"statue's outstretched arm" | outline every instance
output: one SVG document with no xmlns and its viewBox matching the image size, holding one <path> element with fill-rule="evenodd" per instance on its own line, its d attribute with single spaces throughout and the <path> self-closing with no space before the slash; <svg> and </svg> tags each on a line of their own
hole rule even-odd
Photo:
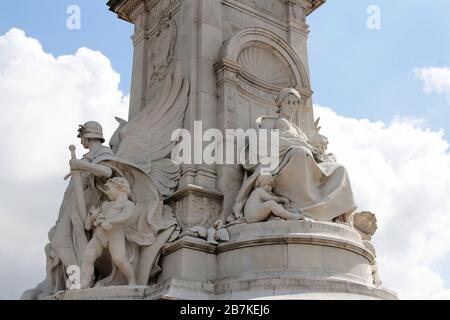
<svg viewBox="0 0 450 320">
<path fill-rule="evenodd" d="M 111 178 L 112 174 L 113 174 L 112 169 L 106 166 L 99 164 L 93 164 L 83 160 L 78 160 L 74 159 L 70 161 L 70 166 L 72 170 L 79 170 L 86 171 L 97 177 L 102 178 Z"/>
</svg>

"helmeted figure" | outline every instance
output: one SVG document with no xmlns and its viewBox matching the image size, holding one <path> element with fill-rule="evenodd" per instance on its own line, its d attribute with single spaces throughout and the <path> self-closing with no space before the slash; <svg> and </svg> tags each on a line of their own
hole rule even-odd
<svg viewBox="0 0 450 320">
<path fill-rule="evenodd" d="M 77 137 L 79 138 L 92 139 L 99 139 L 103 144 L 106 140 L 104 139 L 102 126 L 97 122 L 95 121 L 90 121 L 81 126 L 80 124 L 78 132 L 80 132 L 79 133 Z"/>
<path fill-rule="evenodd" d="M 51 295 L 67 288 L 67 268 L 71 266 L 81 266 L 85 249 L 93 233 L 85 229 L 85 217 L 80 211 L 89 212 L 90 208 L 99 207 L 106 199 L 104 186 L 108 180 L 115 177 L 122 177 L 129 181 L 131 186 L 130 198 L 134 204 L 133 215 L 127 220 L 124 232 L 126 239 L 126 254 L 136 273 L 136 281 L 138 285 L 147 285 L 151 277 L 157 274 L 160 270 L 157 264 L 162 246 L 170 240 L 178 237 L 177 224 L 171 209 L 163 204 L 163 200 L 172 194 L 177 186 L 181 168 L 168 158 L 176 142 L 171 139 L 172 132 L 181 127 L 188 103 L 189 83 L 182 75 L 181 67 L 179 64 L 173 74 L 166 79 L 166 96 L 161 98 L 156 104 L 150 104 L 137 116 L 129 122 L 119 119 L 120 125 L 112 140 L 114 151 L 110 148 L 102 145 L 105 141 L 101 125 L 93 120 L 79 126 L 78 135 L 82 145 L 90 151 L 80 160 L 72 159 L 70 163 L 72 175 L 81 174 L 81 190 L 78 190 L 73 177 L 65 193 L 57 222 L 49 233 L 50 244 L 46 246 L 47 264 L 47 278 L 34 289 L 26 291 L 23 295 L 22 299 L 37 299 Z M 96 273 L 95 286 L 123 285 L 127 282 L 111 262 L 110 257 L 104 255 L 96 264 Z M 81 193 L 85 208 L 79 207 Z"/>
</svg>

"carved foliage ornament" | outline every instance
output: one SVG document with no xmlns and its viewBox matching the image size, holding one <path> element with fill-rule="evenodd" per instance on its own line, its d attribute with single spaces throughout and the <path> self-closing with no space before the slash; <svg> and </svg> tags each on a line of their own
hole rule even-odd
<svg viewBox="0 0 450 320">
<path fill-rule="evenodd" d="M 192 194 L 187 197 L 180 198 L 175 203 L 174 207 L 177 219 L 184 231 L 192 227 L 200 226 L 204 226 L 208 227 L 215 223 L 219 218 L 221 206 L 220 201 L 216 199 L 212 199 L 205 196 L 194 194 Z M 187 207 L 191 206 L 191 208 Z"/>
<path fill-rule="evenodd" d="M 150 63 L 152 70 L 151 74 L 153 79 L 161 80 L 166 77 L 168 68 L 173 60 L 175 51 L 175 47 L 177 35 L 177 28 L 175 22 L 168 17 L 169 16 L 164 16 L 161 20 L 156 34 L 151 40 L 151 48 L 149 53 Z"/>
</svg>

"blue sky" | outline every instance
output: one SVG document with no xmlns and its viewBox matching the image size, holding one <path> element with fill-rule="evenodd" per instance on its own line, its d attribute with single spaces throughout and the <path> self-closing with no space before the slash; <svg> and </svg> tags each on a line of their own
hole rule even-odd
<svg viewBox="0 0 450 320">
<path fill-rule="evenodd" d="M 414 68 L 429 66 L 441 67 L 450 66 L 450 2 L 446 0 L 435 0 L 429 5 L 420 0 L 348 0 L 344 1 L 330 0 L 308 18 L 311 29 L 309 49 L 312 84 L 315 92 L 314 101 L 322 105 L 329 106 L 342 115 L 373 120 L 382 120 L 388 123 L 396 116 L 422 118 L 427 121 L 427 126 L 435 130 L 443 128 L 447 131 L 446 137 L 450 138 L 450 108 L 444 95 L 425 95 L 422 90 L 422 84 L 414 75 Z M 104 0 L 39 0 L 21 0 L 20 8 L 15 1 L 3 2 L 0 14 L 0 35 L 14 27 L 18 27 L 26 31 L 27 35 L 39 39 L 46 51 L 54 55 L 71 54 L 83 46 L 103 52 L 112 62 L 113 67 L 121 76 L 121 91 L 129 93 L 132 58 L 132 47 L 130 39 L 133 27 L 108 11 Z M 82 11 L 82 30 L 68 30 L 65 26 L 67 17 L 66 10 L 70 4 L 79 5 Z M 366 27 L 367 15 L 366 10 L 369 5 L 377 5 L 381 8 L 382 30 L 370 30 Z"/>
<path fill-rule="evenodd" d="M 131 79 L 132 55 L 132 44 L 130 38 L 133 31 L 132 25 L 124 21 L 117 19 L 116 15 L 109 11 L 105 0 L 26 0 L 18 1 L 3 1 L 0 13 L 0 34 L 6 33 L 10 28 L 15 27 L 24 30 L 28 36 L 38 39 L 46 51 L 56 56 L 72 54 L 80 47 L 86 47 L 93 50 L 98 50 L 111 59 L 113 67 L 121 76 L 121 88 L 125 93 L 129 92 Z M 65 26 L 69 15 L 65 12 L 70 5 L 78 5 L 81 9 L 81 30 L 70 30 Z"/>
<path fill-rule="evenodd" d="M 315 95 L 315 101 L 323 105 L 331 106 L 342 115 L 388 122 L 395 116 L 403 116 L 424 118 L 433 129 L 445 128 L 449 131 L 450 109 L 444 96 L 428 96 L 423 94 L 421 82 L 414 75 L 414 68 L 430 66 L 441 67 L 450 66 L 450 2 L 446 0 L 437 0 L 426 4 L 422 1 L 414 0 L 403 1 L 399 0 L 352 0 L 340 1 L 332 0 L 310 17 L 311 32 L 309 46 L 310 61 L 312 70 L 311 74 Z M 366 10 L 371 3 L 380 7 L 382 21 L 381 30 L 369 30 L 366 26 L 367 15 Z"/>
<path fill-rule="evenodd" d="M 323 117 L 323 132 L 330 137 L 332 150 L 349 170 L 359 205 L 378 214 L 380 227 L 375 242 L 379 250 L 382 275 L 388 286 L 411 297 L 450 297 L 450 214 L 450 154 L 447 147 L 450 140 L 450 68 L 450 39 L 450 0 L 394 0 L 330 0 L 307 19 L 310 27 L 309 53 L 314 102 L 333 110 L 317 107 L 315 112 Z M 111 132 L 117 126 L 112 116 L 121 114 L 128 104 L 122 93 L 129 95 L 133 49 L 130 39 L 134 27 L 107 10 L 106 0 L 22 0 L 3 1 L 0 13 L 0 39 L 13 27 L 23 30 L 27 37 L 15 31 L 0 41 L 0 79 L 5 75 L 12 85 L 0 82 L 0 103 L 2 110 L 0 134 L 11 136 L 12 129 L 14 138 L 0 140 L 0 181 L 9 181 L 0 186 L 0 194 L 6 195 L 0 202 L 1 235 L 9 238 L 7 247 L 0 244 L 0 255 L 4 254 L 14 271 L 31 274 L 0 289 L 0 297 L 18 297 L 23 290 L 39 280 L 45 269 L 42 248 L 46 241 L 46 234 L 56 217 L 60 199 L 65 187 L 61 178 L 67 171 L 67 144 L 72 143 L 74 122 L 93 115 Z M 424 81 L 416 77 L 415 68 L 438 67 L 444 73 L 444 90 L 441 94 L 424 92 Z M 81 7 L 81 30 L 66 29 L 67 9 L 71 4 Z M 368 30 L 366 23 L 369 16 L 366 11 L 371 4 L 381 8 L 381 30 Z M 28 37 L 37 39 L 45 52 L 54 56 L 69 55 L 71 61 L 46 61 Z M 12 58 L 22 51 L 35 58 L 39 65 L 24 59 L 18 62 Z M 10 281 L 6 271 L 0 268 L 0 282 Z M 40 123 L 49 123 L 58 118 L 55 128 L 49 130 Z M 15 201 L 24 194 L 33 194 L 27 202 Z M 82 47 L 100 51 L 102 56 L 88 50 L 76 53 Z M 66 74 L 67 66 L 78 70 L 71 75 Z M 121 79 L 118 92 L 115 72 L 120 74 Z M 446 131 L 444 138 L 435 132 L 441 129 Z M 401 120 L 398 125 L 390 125 L 396 118 Z M 36 158 L 33 166 L 28 163 L 30 158 Z M 68 83 L 54 90 L 63 81 Z M 422 119 L 419 124 L 410 119 Z M 44 155 L 36 159 L 38 151 Z M 8 243 L 15 243 L 16 249 Z"/>
</svg>

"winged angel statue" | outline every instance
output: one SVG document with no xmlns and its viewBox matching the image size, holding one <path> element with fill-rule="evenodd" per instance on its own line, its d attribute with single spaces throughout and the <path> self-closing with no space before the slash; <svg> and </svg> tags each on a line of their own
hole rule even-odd
<svg viewBox="0 0 450 320">
<path fill-rule="evenodd" d="M 125 178 L 132 189 L 128 199 L 133 203 L 132 213 L 123 226 L 125 254 L 136 275 L 136 285 L 147 285 L 160 270 L 157 264 L 162 246 L 178 236 L 179 230 L 171 208 L 164 205 L 164 199 L 172 194 L 177 186 L 181 169 L 169 157 L 176 142 L 171 139 L 173 131 L 182 127 L 185 112 L 189 102 L 189 81 L 183 77 L 181 64 L 177 64 L 173 72 L 166 78 L 163 91 L 158 99 L 151 103 L 134 118 L 127 122 L 123 121 L 111 140 L 110 148 L 101 145 L 105 142 L 100 124 L 91 121 L 80 127 L 78 136 L 84 147 L 90 151 L 80 160 L 75 159 L 73 151 L 71 162 L 71 181 L 65 193 L 56 225 L 49 232 L 50 243 L 46 246 L 47 268 L 47 278 L 35 288 L 24 293 L 22 299 L 37 299 L 51 295 L 71 287 L 74 283 L 72 276 L 66 271 L 81 265 L 88 244 L 94 235 L 91 231 L 86 231 L 86 219 L 90 218 L 89 213 L 91 208 L 98 208 L 107 201 L 108 183 L 113 178 Z M 127 284 L 125 278 L 112 262 L 111 256 L 105 249 L 105 253 L 98 256 L 95 265 L 95 276 L 91 285 L 100 286 L 122 285 Z M 107 244 L 102 240 L 103 246 L 107 249 Z"/>
</svg>

